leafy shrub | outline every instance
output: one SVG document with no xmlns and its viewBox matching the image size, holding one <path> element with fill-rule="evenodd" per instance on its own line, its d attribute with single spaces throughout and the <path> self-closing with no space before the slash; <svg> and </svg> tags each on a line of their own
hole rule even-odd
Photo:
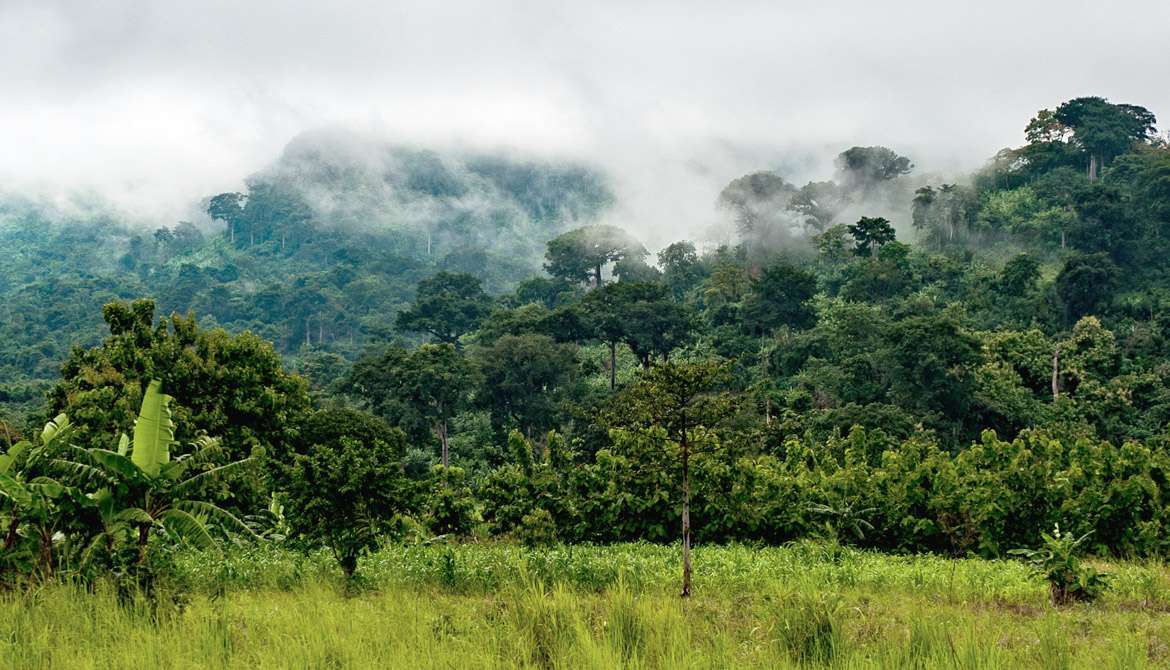
<svg viewBox="0 0 1170 670">
<path fill-rule="evenodd" d="M 1091 566 L 1084 564 L 1076 554 L 1090 533 L 1075 537 L 1056 526 L 1052 534 L 1042 533 L 1043 545 L 1037 549 L 1016 549 L 1008 552 L 1026 558 L 1036 571 L 1047 579 L 1050 585 L 1051 598 L 1054 605 L 1062 605 L 1078 601 L 1093 601 L 1106 589 L 1110 574 L 1099 572 Z"/>
</svg>

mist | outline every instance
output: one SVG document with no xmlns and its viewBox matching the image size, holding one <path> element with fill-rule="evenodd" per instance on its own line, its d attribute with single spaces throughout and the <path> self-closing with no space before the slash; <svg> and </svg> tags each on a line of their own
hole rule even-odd
<svg viewBox="0 0 1170 670">
<path fill-rule="evenodd" d="M 728 181 L 749 172 L 772 169 L 795 184 L 830 177 L 832 156 L 853 144 L 888 146 L 914 159 L 917 173 L 949 177 L 978 166 L 1002 147 L 1021 144 L 1024 126 L 1035 111 L 1079 95 L 1100 95 L 1170 115 L 1170 91 L 1158 85 L 1165 65 L 1164 26 L 1170 24 L 1170 6 L 1159 2 L 987 2 L 962 7 L 923 2 L 727 3 L 316 2 L 78 2 L 66 0 L 5 0 L 0 5 L 0 80 L 5 84 L 0 113 L 0 181 L 5 191 L 61 199 L 105 199 L 128 219 L 156 225 L 191 217 L 206 195 L 243 189 L 246 178 L 273 165 L 290 140 L 308 130 L 339 127 L 394 143 L 445 151 L 502 152 L 539 159 L 584 161 L 602 167 L 617 198 L 606 222 L 627 228 L 653 248 L 684 237 L 698 237 L 719 219 L 715 198 Z"/>
</svg>

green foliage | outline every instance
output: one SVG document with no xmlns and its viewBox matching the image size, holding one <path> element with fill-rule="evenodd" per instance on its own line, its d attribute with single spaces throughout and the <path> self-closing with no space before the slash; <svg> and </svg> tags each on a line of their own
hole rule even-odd
<svg viewBox="0 0 1170 670">
<path fill-rule="evenodd" d="M 475 329 L 489 313 L 489 297 L 483 292 L 479 279 L 466 273 L 441 272 L 419 282 L 415 301 L 409 308 L 399 313 L 396 322 L 398 328 L 407 331 L 428 333 L 440 343 L 457 344 L 463 335 Z"/>
<path fill-rule="evenodd" d="M 401 462 L 405 451 L 405 437 L 402 432 L 355 413 L 336 410 L 323 410 L 314 415 L 314 422 L 322 429 L 306 431 L 307 450 L 294 456 L 287 482 L 287 509 L 293 537 L 312 546 L 325 546 L 332 552 L 346 575 L 353 576 L 360 555 L 378 545 L 381 536 L 392 531 L 395 515 L 409 510 L 413 499 L 411 488 L 403 475 Z"/>
<path fill-rule="evenodd" d="M 545 268 L 552 276 L 571 283 L 580 283 L 592 280 L 596 287 L 602 284 L 602 269 L 610 263 L 625 260 L 640 260 L 649 254 L 643 246 L 621 229 L 605 225 L 595 225 L 575 229 L 548 241 Z"/>
<path fill-rule="evenodd" d="M 849 226 L 848 230 L 855 242 L 855 253 L 860 256 L 867 257 L 873 256 L 876 249 L 895 240 L 895 232 L 889 221 L 880 217 L 862 217 L 858 222 Z"/>
<path fill-rule="evenodd" d="M 1042 545 L 1039 549 L 1016 549 L 1008 553 L 1024 557 L 1049 583 L 1053 605 L 1063 605 L 1071 602 L 1096 600 L 1106 588 L 1109 576 L 1082 562 L 1077 554 L 1090 532 L 1076 538 L 1067 533 L 1062 533 L 1058 524 L 1051 534 L 1041 533 Z"/>
</svg>

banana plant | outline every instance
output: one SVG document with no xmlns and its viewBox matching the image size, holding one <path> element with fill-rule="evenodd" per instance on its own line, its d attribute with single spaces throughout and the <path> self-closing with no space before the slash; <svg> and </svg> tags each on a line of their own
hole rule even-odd
<svg viewBox="0 0 1170 670">
<path fill-rule="evenodd" d="M 90 562 L 103 550 L 114 552 L 118 541 L 128 537 L 137 550 L 136 564 L 145 564 L 151 533 L 158 532 L 172 540 L 199 548 L 217 548 L 218 544 L 211 532 L 211 524 L 252 536 L 252 530 L 230 512 L 197 497 L 201 485 L 247 467 L 251 458 L 203 470 L 197 469 L 210 464 L 219 450 L 218 440 L 202 436 L 193 444 L 191 453 L 172 459 L 171 449 L 175 445 L 174 428 L 170 406 L 174 398 L 163 393 L 160 382 L 154 380 L 148 384 L 131 436 L 122 435 L 117 451 L 101 449 L 76 449 L 72 465 L 75 474 L 98 481 L 103 485 L 90 496 L 99 512 L 102 528 L 83 553 L 83 564 Z"/>
<path fill-rule="evenodd" d="M 66 415 L 61 414 L 44 426 L 38 445 L 26 440 L 11 445 L 6 453 L 0 454 L 0 501 L 4 501 L 5 526 L 2 557 L 4 566 L 19 562 L 21 531 L 36 540 L 36 561 L 43 576 L 50 577 L 53 571 L 53 541 L 62 518 L 59 507 L 66 494 L 77 491 L 42 473 L 52 455 L 65 447 L 72 428 Z"/>
</svg>

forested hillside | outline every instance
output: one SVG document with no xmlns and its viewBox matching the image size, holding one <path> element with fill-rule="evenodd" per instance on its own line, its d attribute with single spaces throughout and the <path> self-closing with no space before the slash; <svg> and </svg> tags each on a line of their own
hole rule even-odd
<svg viewBox="0 0 1170 670">
<path fill-rule="evenodd" d="M 1165 556 L 1170 550 L 1170 280 L 1163 260 L 1170 246 L 1170 151 L 1145 108 L 1082 97 L 1038 113 L 1026 127 L 1024 145 L 998 153 L 980 171 L 953 183 L 927 183 L 910 158 L 884 146 L 849 147 L 836 156 L 835 171 L 802 185 L 767 169 L 734 179 L 711 199 L 736 232 L 733 244 L 705 247 L 683 239 L 651 253 L 633 232 L 605 224 L 612 196 L 603 176 L 584 167 L 434 153 L 308 137 L 295 141 L 275 167 L 251 178 L 247 192 L 208 197 L 205 223 L 181 223 L 145 234 L 106 215 L 72 219 L 11 198 L 4 210 L 3 391 L 14 431 L 34 435 L 50 417 L 67 416 L 74 446 L 88 454 L 71 472 L 106 467 L 127 450 L 136 414 L 170 403 L 177 452 L 202 469 L 235 462 L 261 464 L 232 486 L 202 479 L 173 486 L 247 517 L 249 531 L 331 549 L 349 575 L 364 551 L 394 537 L 507 537 L 530 543 L 642 540 L 684 540 L 781 542 L 811 535 L 890 550 L 1002 556 L 1059 524 L 1101 553 Z M 70 532 L 91 538 L 96 511 L 83 502 Z M 222 534 L 242 533 L 206 507 L 194 507 Z M 204 450 L 207 435 L 221 439 L 217 458 Z M 131 491 L 163 482 L 136 474 Z M 163 529 L 176 538 L 192 527 L 185 521 Z M 139 535 L 137 562 L 145 562 L 147 538 Z"/>
<path fill-rule="evenodd" d="M 472 272 L 496 292 L 539 270 L 544 239 L 597 218 L 613 201 L 603 175 L 585 166 L 524 161 L 500 155 L 443 155 L 338 132 L 318 132 L 297 137 L 274 165 L 249 179 L 246 192 L 211 195 L 199 207 L 206 212 L 198 219 L 153 227 L 125 217 L 93 196 L 62 203 L 0 193 L 0 296 L 5 310 L 0 332 L 0 406 L 10 412 L 37 408 L 71 346 L 96 344 L 102 338 L 101 306 L 109 300 L 151 296 L 163 313 L 194 311 L 203 325 L 220 325 L 235 333 L 249 330 L 272 342 L 294 367 L 328 381 L 368 342 L 392 336 L 394 314 L 411 300 L 416 282 L 438 271 Z"/>
</svg>

